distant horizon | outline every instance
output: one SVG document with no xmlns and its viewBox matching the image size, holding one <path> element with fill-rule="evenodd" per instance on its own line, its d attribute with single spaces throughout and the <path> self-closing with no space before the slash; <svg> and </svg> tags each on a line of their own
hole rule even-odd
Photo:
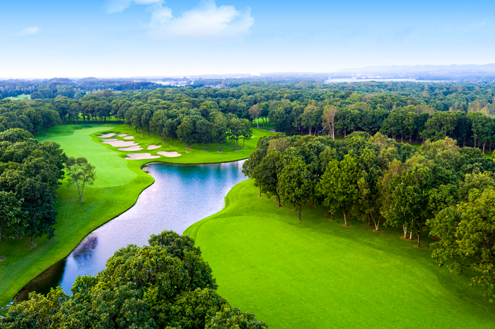
<svg viewBox="0 0 495 329">
<path fill-rule="evenodd" d="M 246 72 L 218 73 L 197 73 L 170 75 L 159 74 L 155 75 L 129 75 L 107 76 L 90 75 L 82 76 L 55 76 L 33 77 L 6 77 L 0 76 L 0 80 L 39 80 L 62 79 L 70 79 L 75 80 L 96 78 L 94 79 L 144 79 L 197 78 L 208 76 L 216 77 L 225 76 L 232 78 L 235 76 L 252 77 L 254 78 L 262 76 L 279 75 L 316 75 L 326 74 L 330 75 L 335 74 L 361 75 L 366 74 L 375 74 L 381 70 L 385 70 L 379 73 L 397 74 L 400 73 L 410 73 L 433 72 L 440 71 L 447 68 L 460 67 L 461 69 L 453 72 L 471 72 L 466 69 L 462 69 L 462 67 L 478 67 L 493 66 L 492 70 L 473 71 L 476 72 L 495 72 L 495 61 L 494 63 L 474 64 L 414 64 L 378 66 L 371 66 L 339 69 L 330 71 L 294 71 L 258 72 L 254 73 Z M 416 71 L 404 72 L 399 70 L 405 68 L 429 68 L 427 67 L 436 68 L 429 71 Z M 392 69 L 398 69 L 394 72 Z"/>
</svg>

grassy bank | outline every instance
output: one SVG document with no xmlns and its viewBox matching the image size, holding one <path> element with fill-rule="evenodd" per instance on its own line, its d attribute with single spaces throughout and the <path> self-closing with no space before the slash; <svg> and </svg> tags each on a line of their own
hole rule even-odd
<svg viewBox="0 0 495 329">
<path fill-rule="evenodd" d="M 385 228 L 383 233 L 376 233 L 356 220 L 351 220 L 352 227 L 342 228 L 342 217 L 332 223 L 324 216 L 325 210 L 321 208 L 303 208 L 303 222 L 298 222 L 296 213 L 290 211 L 289 206 L 277 209 L 275 201 L 257 197 L 257 190 L 250 180 L 236 185 L 226 197 L 226 208 L 220 212 L 189 227 L 185 233 L 196 239 L 196 244 L 201 247 L 204 259 L 209 263 L 219 286 L 219 293 L 235 306 L 253 313 L 273 328 L 493 328 L 495 324 L 495 307 L 483 298 L 479 290 L 470 287 L 468 278 L 463 276 L 452 276 L 446 268 L 441 268 L 431 259 L 431 248 L 419 249 L 413 247 L 414 242 L 400 240 L 400 230 Z M 428 246 L 430 241 L 423 239 L 424 246 Z"/>
<path fill-rule="evenodd" d="M 0 305 L 6 305 L 18 291 L 31 280 L 55 263 L 68 255 L 86 235 L 99 226 L 122 213 L 134 204 L 142 190 L 153 182 L 153 178 L 142 171 L 141 166 L 148 162 L 205 163 L 232 161 L 246 158 L 253 150 L 260 136 L 270 133 L 265 130 L 255 130 L 253 139 L 246 142 L 245 148 L 237 152 L 231 142 L 222 146 L 223 153 L 217 153 L 218 145 L 212 144 L 212 152 L 202 152 L 202 146 L 194 146 L 188 154 L 184 145 L 174 140 L 175 147 L 170 147 L 170 141 L 163 143 L 158 136 L 143 137 L 124 125 L 69 125 L 53 127 L 47 137 L 40 137 L 40 141 L 47 140 L 54 141 L 60 144 L 68 156 L 85 157 L 96 167 L 97 179 L 94 186 L 86 188 L 82 203 L 78 202 L 76 189 L 67 187 L 64 181 L 58 190 L 59 200 L 57 207 L 58 213 L 55 237 L 49 240 L 44 237 L 35 239 L 36 247 L 29 249 L 29 237 L 19 240 L 3 239 L 0 245 L 0 255 L 7 258 L 0 263 Z M 124 133 L 135 136 L 135 141 L 145 148 L 138 153 L 150 153 L 154 154 L 158 151 L 177 151 L 183 155 L 177 158 L 162 158 L 150 160 L 129 161 L 124 159 L 129 152 L 122 152 L 113 147 L 102 143 L 96 136 L 104 132 Z M 151 151 L 146 151 L 146 145 L 161 144 L 162 148 Z"/>
</svg>

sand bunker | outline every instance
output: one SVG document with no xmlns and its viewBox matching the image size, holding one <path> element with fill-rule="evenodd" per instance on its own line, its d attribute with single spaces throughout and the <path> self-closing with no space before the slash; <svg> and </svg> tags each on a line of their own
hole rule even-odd
<svg viewBox="0 0 495 329">
<path fill-rule="evenodd" d="M 160 151 L 156 153 L 166 157 L 178 157 L 182 155 L 176 152 L 170 152 Z"/>
<path fill-rule="evenodd" d="M 101 141 L 104 143 L 110 142 L 114 142 L 119 140 L 117 139 L 102 139 Z"/>
<path fill-rule="evenodd" d="M 161 147 L 161 145 L 149 145 L 147 148 L 147 150 L 152 150 L 157 149 Z"/>
<path fill-rule="evenodd" d="M 114 147 L 125 147 L 136 146 L 140 145 L 132 141 L 127 141 L 114 140 L 110 141 L 104 141 L 102 142 L 110 145 Z"/>
<path fill-rule="evenodd" d="M 143 149 L 138 145 L 139 146 L 133 146 L 125 148 L 119 148 L 120 151 L 139 151 Z"/>
<path fill-rule="evenodd" d="M 117 136 L 122 137 L 127 136 L 127 134 L 120 134 Z"/>
<path fill-rule="evenodd" d="M 137 153 L 135 154 L 127 154 L 126 160 L 134 160 L 151 159 L 160 158 L 160 156 L 153 156 L 149 153 Z"/>
<path fill-rule="evenodd" d="M 123 137 L 123 138 L 127 140 L 134 139 L 134 136 L 127 136 Z"/>
<path fill-rule="evenodd" d="M 103 138 L 107 138 L 115 136 L 115 133 L 107 133 L 109 134 L 104 134 L 96 137 Z"/>
</svg>

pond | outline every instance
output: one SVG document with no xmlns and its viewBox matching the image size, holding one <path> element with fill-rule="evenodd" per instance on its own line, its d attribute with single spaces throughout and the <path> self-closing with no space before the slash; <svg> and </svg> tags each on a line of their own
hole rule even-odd
<svg viewBox="0 0 495 329">
<path fill-rule="evenodd" d="M 180 234 L 190 225 L 221 210 L 224 206 L 224 199 L 229 190 L 238 183 L 246 179 L 242 171 L 243 160 L 229 163 L 194 165 L 151 164 L 143 169 L 155 178 L 155 183 L 141 193 L 135 205 L 127 211 L 89 234 L 67 258 L 56 264 L 32 281 L 20 291 L 17 297 L 18 301 L 27 299 L 29 292 L 34 291 L 45 294 L 53 287 L 60 285 L 66 293 L 70 294 L 70 289 L 78 275 L 95 275 L 104 269 L 107 259 L 113 255 L 115 251 L 130 244 L 141 246 L 146 244 L 151 234 L 157 234 L 165 230 L 173 230 Z"/>
</svg>

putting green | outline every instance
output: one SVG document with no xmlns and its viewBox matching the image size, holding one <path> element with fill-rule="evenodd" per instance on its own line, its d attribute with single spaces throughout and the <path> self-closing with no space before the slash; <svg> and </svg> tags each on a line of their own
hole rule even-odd
<svg viewBox="0 0 495 329">
<path fill-rule="evenodd" d="M 153 178 L 139 169 L 146 163 L 158 161 L 180 163 L 206 163 L 231 161 L 247 158 L 254 149 L 260 136 L 271 134 L 267 130 L 255 129 L 253 138 L 246 142 L 246 147 L 237 152 L 231 142 L 222 146 L 223 153 L 217 153 L 217 145 L 212 144 L 212 152 L 202 152 L 202 146 L 194 146 L 188 154 L 185 146 L 174 140 L 174 148 L 168 143 L 164 144 L 158 136 L 141 137 L 125 125 L 76 125 L 58 126 L 51 129 L 46 137 L 39 137 L 40 141 L 48 140 L 60 143 L 68 156 L 85 157 L 96 167 L 97 180 L 95 186 L 86 187 L 82 202 L 78 202 L 78 195 L 75 187 L 68 188 L 64 181 L 58 191 L 59 200 L 56 206 L 58 213 L 55 229 L 55 237 L 49 240 L 44 237 L 34 239 L 37 246 L 29 249 L 30 239 L 3 239 L 0 245 L 0 255 L 6 257 L 0 264 L 0 305 L 6 305 L 20 289 L 45 270 L 68 255 L 86 235 L 101 225 L 122 213 L 133 205 L 142 191 L 153 182 Z M 182 157 L 134 161 L 124 160 L 127 153 L 105 144 L 96 136 L 106 132 L 124 133 L 135 136 L 135 141 L 145 148 L 140 153 L 155 153 L 159 151 L 176 151 L 182 154 Z M 151 151 L 146 151 L 147 145 L 162 144 L 161 148 Z"/>
<path fill-rule="evenodd" d="M 204 259 L 209 263 L 219 286 L 219 293 L 235 306 L 253 313 L 273 328 L 495 328 L 495 306 L 482 297 L 479 289 L 470 288 L 468 277 L 451 275 L 446 268 L 440 268 L 431 258 L 431 249 L 413 248 L 414 242 L 400 240 L 400 230 L 385 228 L 383 233 L 376 233 L 356 220 L 351 220 L 352 227 L 342 228 L 343 219 L 332 222 L 328 221 L 323 208 L 303 208 L 303 222 L 298 221 L 296 212 L 290 212 L 289 207 L 277 208 L 274 200 L 257 197 L 257 189 L 250 180 L 236 185 L 226 197 L 226 208 L 220 212 L 189 227 L 185 232 L 196 240 L 196 245 L 201 247 Z M 424 246 L 431 242 L 424 238 Z"/>
</svg>

